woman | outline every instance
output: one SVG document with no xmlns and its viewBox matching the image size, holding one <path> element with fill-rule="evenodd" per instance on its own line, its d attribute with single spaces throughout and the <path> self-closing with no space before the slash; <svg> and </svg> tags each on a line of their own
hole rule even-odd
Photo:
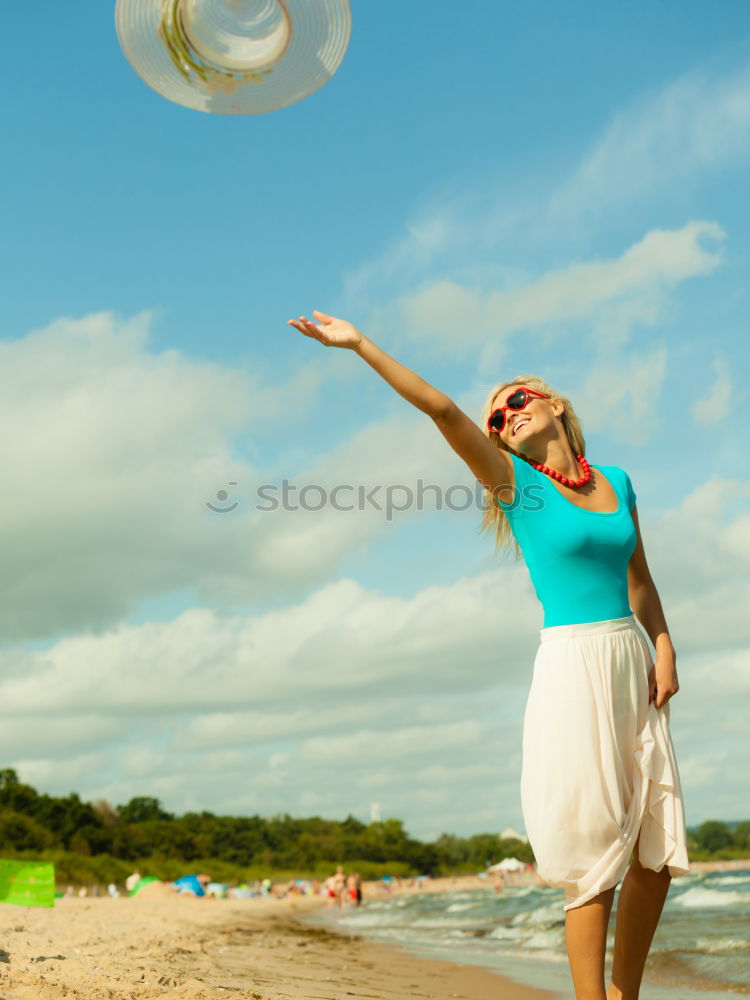
<svg viewBox="0 0 750 1000">
<path fill-rule="evenodd" d="M 288 324 L 322 344 L 354 350 L 404 398 L 431 417 L 445 438 L 483 485 L 488 497 L 483 526 L 495 528 L 496 541 L 522 551 L 545 616 L 524 718 L 521 794 L 525 824 L 542 879 L 565 890 L 565 937 L 577 1000 L 637 1000 L 644 964 L 672 877 L 688 873 L 684 814 L 679 776 L 669 729 L 669 700 L 678 690 L 676 656 L 641 541 L 633 488 L 627 473 L 614 466 L 590 466 L 584 457 L 585 443 L 571 403 L 533 375 L 497 385 L 488 397 L 480 429 L 452 400 L 381 350 L 351 324 L 315 311 L 316 323 L 302 316 Z M 624 876 L 618 901 L 611 985 L 605 992 L 604 967 L 607 927 L 615 889 Z M 635 617 L 650 636 L 656 655 L 654 661 Z"/>
</svg>

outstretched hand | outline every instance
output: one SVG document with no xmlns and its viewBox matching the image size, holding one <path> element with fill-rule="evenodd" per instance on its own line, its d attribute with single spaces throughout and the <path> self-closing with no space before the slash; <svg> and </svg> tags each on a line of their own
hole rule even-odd
<svg viewBox="0 0 750 1000">
<path fill-rule="evenodd" d="M 312 314 L 318 322 L 314 322 L 301 315 L 298 320 L 289 320 L 288 324 L 308 336 L 329 347 L 356 348 L 362 340 L 362 334 L 348 321 L 329 316 L 315 309 Z"/>
</svg>

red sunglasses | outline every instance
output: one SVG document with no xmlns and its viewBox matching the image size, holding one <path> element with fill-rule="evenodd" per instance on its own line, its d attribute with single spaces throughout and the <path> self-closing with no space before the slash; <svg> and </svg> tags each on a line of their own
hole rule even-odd
<svg viewBox="0 0 750 1000">
<path fill-rule="evenodd" d="M 509 409 L 515 411 L 521 411 L 526 407 L 529 401 L 529 397 L 550 398 L 548 394 L 544 394 L 525 387 L 521 387 L 516 390 L 508 397 L 505 405 L 493 411 L 487 421 L 487 426 L 490 432 L 499 433 L 504 429 L 506 422 L 505 411 Z"/>
</svg>

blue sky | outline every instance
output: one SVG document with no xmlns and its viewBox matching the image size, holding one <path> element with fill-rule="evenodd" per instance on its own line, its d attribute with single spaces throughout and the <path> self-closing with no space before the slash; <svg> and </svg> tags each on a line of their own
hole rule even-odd
<svg viewBox="0 0 750 1000">
<path fill-rule="evenodd" d="M 405 511 L 389 521 L 376 511 L 259 512 L 257 490 L 264 484 L 474 484 L 433 426 L 348 352 L 328 351 L 287 327 L 287 318 L 318 308 L 346 317 L 477 417 L 490 385 L 519 373 L 539 373 L 572 398 L 583 421 L 590 461 L 626 468 L 635 486 L 645 547 L 675 641 L 681 685 L 671 718 L 689 822 L 745 816 L 748 791 L 742 697 L 748 690 L 750 524 L 746 459 L 750 200 L 750 13 L 745 3 L 521 4 L 396 2 L 353 2 L 352 42 L 337 75 L 311 98 L 271 115 L 217 118 L 169 104 L 144 85 L 121 56 L 110 3 L 78 0 L 73 9 L 14 7 L 6 16 L 6 70 L 18 83 L 4 105 L 2 365 L 5 442 L 3 669 L 3 758 L 37 787 L 122 802 L 133 794 L 155 794 L 173 809 L 369 817 L 373 801 L 420 837 L 522 826 L 519 793 L 521 719 L 542 615 L 522 567 L 494 556 L 475 511 Z M 238 507 L 225 515 L 206 509 L 221 488 Z"/>
</svg>

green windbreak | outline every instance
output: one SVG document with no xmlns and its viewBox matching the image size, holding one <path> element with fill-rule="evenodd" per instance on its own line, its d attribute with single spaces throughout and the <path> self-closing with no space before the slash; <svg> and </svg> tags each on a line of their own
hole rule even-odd
<svg viewBox="0 0 750 1000">
<path fill-rule="evenodd" d="M 0 859 L 0 903 L 39 907 L 50 907 L 54 905 L 55 883 L 53 863 Z"/>
</svg>

